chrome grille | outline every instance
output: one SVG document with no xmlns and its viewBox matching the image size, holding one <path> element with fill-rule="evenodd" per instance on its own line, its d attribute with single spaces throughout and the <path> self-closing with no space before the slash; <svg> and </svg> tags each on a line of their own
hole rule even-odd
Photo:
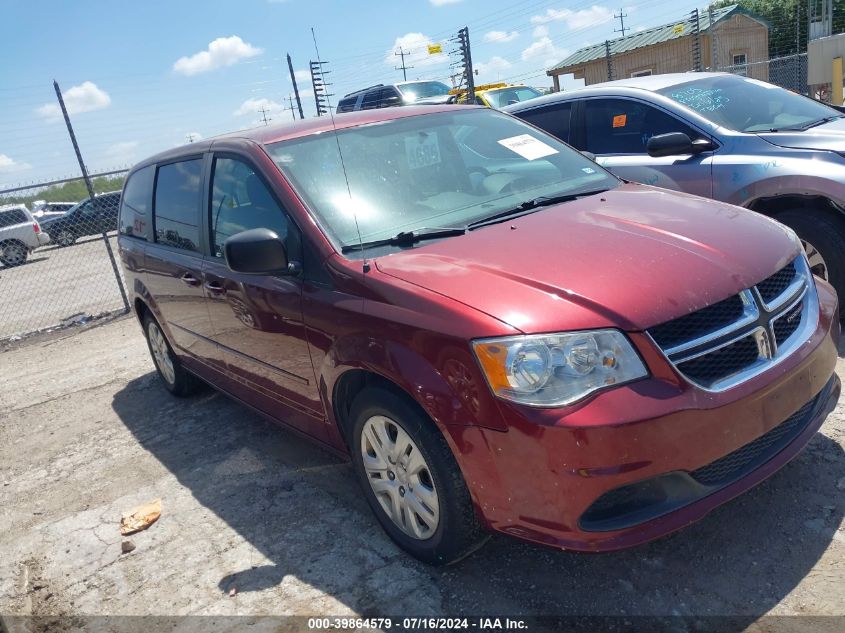
<svg viewBox="0 0 845 633">
<path fill-rule="evenodd" d="M 681 374 L 691 382 L 707 390 L 720 391 L 730 388 L 760 373 L 792 353 L 814 331 L 818 318 L 818 301 L 814 283 L 804 256 L 800 256 L 760 283 L 720 302 L 649 329 L 648 333 Z"/>
</svg>

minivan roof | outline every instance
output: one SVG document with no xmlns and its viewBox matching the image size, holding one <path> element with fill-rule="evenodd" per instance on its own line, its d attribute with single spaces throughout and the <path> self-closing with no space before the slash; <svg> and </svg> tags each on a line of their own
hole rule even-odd
<svg viewBox="0 0 845 633">
<path fill-rule="evenodd" d="M 182 156 L 200 154 L 210 150 L 215 142 L 225 139 L 239 139 L 252 141 L 263 145 L 333 131 L 333 129 L 344 129 L 372 123 L 453 110 L 462 111 L 472 108 L 482 108 L 474 105 L 430 105 L 372 109 L 312 118 L 294 122 L 237 131 L 209 138 L 158 153 L 136 164 L 131 171 L 135 171 L 141 167 L 167 160 L 175 160 Z"/>
</svg>

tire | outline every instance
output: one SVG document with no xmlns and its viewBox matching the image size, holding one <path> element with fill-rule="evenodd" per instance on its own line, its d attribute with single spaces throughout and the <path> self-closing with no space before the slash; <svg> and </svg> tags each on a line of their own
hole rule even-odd
<svg viewBox="0 0 845 633">
<path fill-rule="evenodd" d="M 201 389 L 203 383 L 197 378 L 182 367 L 181 363 L 173 352 L 169 342 L 157 322 L 151 315 L 147 314 L 144 319 L 143 325 L 148 347 L 158 375 L 165 388 L 174 395 L 180 397 L 186 397 L 192 395 Z"/>
<path fill-rule="evenodd" d="M 826 213 L 807 210 L 789 210 L 776 215 L 775 219 L 792 228 L 805 245 L 813 273 L 827 281 L 833 286 L 840 297 L 845 297 L 845 219 Z"/>
<path fill-rule="evenodd" d="M 359 394 L 352 405 L 350 415 L 353 426 L 351 451 L 353 466 L 367 500 L 382 527 L 397 545 L 416 558 L 430 565 L 447 565 L 457 562 L 483 545 L 488 536 L 482 529 L 475 513 L 468 489 L 450 448 L 434 423 L 409 400 L 383 388 L 369 388 Z M 403 526 L 393 519 L 387 508 L 395 508 Z M 413 447 L 407 453 L 400 447 Z"/>
<path fill-rule="evenodd" d="M 29 252 L 25 245 L 18 241 L 14 240 L 0 244 L 0 260 L 5 266 L 10 267 L 20 266 L 26 262 Z"/>
<path fill-rule="evenodd" d="M 61 229 L 56 236 L 55 240 L 59 247 L 66 247 L 70 246 L 75 243 L 77 237 L 71 230 L 67 229 Z"/>
</svg>

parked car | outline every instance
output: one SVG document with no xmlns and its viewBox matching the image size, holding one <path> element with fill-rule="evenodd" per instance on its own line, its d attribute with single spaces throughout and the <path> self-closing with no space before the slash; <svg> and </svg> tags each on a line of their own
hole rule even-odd
<svg viewBox="0 0 845 633">
<path fill-rule="evenodd" d="M 117 229 L 117 221 L 121 192 L 117 191 L 97 195 L 93 200 L 89 197 L 74 206 L 64 214 L 56 217 L 48 218 L 43 221 L 44 228 L 50 232 L 55 243 L 63 247 L 70 246 L 80 237 L 110 232 Z"/>
<path fill-rule="evenodd" d="M 451 563 L 479 547 L 489 530 L 565 549 L 600 551 L 633 546 L 681 528 L 769 476 L 800 452 L 838 401 L 840 382 L 834 371 L 840 332 L 837 298 L 829 283 L 813 277 L 799 239 L 790 228 L 755 213 L 719 202 L 623 181 L 555 138 L 513 117 L 477 105 L 390 108 L 246 131 L 169 150 L 135 165 L 125 183 L 119 225 L 119 248 L 129 291 L 163 386 L 178 396 L 191 394 L 200 379 L 352 460 L 362 491 L 381 525 L 400 547 L 430 564 Z"/>
<path fill-rule="evenodd" d="M 510 85 L 506 83 L 496 83 L 477 86 L 474 90 L 474 100 L 476 104 L 499 109 L 511 104 L 523 102 L 543 95 L 543 93 L 535 88 L 523 85 Z M 454 89 L 449 93 L 456 95 L 456 103 L 466 103 L 467 93 L 465 89 Z"/>
<path fill-rule="evenodd" d="M 748 208 L 774 218 L 794 229 L 806 247 L 813 273 L 831 282 L 841 296 L 845 296 L 845 116 L 821 103 L 761 81 L 724 73 L 681 73 L 625 79 L 552 95 L 504 109 L 580 149 L 594 154 L 597 161 L 621 178 L 707 197 Z"/>
<path fill-rule="evenodd" d="M 7 267 L 17 266 L 23 264 L 34 249 L 49 243 L 50 239 L 49 235 L 42 231 L 38 221 L 34 219 L 25 205 L 17 204 L 0 206 L 0 261 Z"/>
<path fill-rule="evenodd" d="M 436 104 L 444 104 L 453 100 L 449 86 L 441 82 L 421 80 L 401 82 L 393 84 L 379 84 L 345 95 L 339 102 L 337 108 L 338 113 L 405 105 Z"/>
</svg>

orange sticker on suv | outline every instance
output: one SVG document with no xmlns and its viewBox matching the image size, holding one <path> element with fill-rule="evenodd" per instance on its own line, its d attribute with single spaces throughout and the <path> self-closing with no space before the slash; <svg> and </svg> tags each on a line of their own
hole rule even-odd
<svg viewBox="0 0 845 633">
<path fill-rule="evenodd" d="M 620 114 L 613 117 L 612 128 L 624 127 L 626 125 L 627 115 L 625 114 Z"/>
</svg>

